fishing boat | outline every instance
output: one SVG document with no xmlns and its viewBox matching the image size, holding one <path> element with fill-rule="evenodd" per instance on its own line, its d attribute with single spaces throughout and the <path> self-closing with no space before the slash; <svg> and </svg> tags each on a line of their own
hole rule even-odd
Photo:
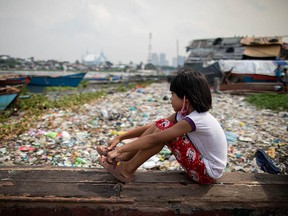
<svg viewBox="0 0 288 216">
<path fill-rule="evenodd" d="M 105 84 L 106 83 L 115 83 L 122 82 L 122 76 L 113 75 L 101 76 L 97 75 L 95 76 L 90 76 L 85 78 L 85 80 L 87 80 L 91 83 Z"/>
<path fill-rule="evenodd" d="M 0 87 L 13 86 L 19 86 L 26 85 L 30 82 L 31 78 L 27 76 L 27 77 L 11 76 L 2 76 L 0 79 Z"/>
<path fill-rule="evenodd" d="M 44 88 L 49 87 L 55 86 L 58 87 L 77 87 L 80 83 L 84 77 L 86 73 L 85 72 L 81 72 L 81 73 L 65 75 L 61 76 L 41 76 L 31 75 L 30 77 L 31 79 L 27 87 L 28 90 L 34 92 L 39 92 L 43 91 Z"/>
<path fill-rule="evenodd" d="M 13 101 L 15 101 L 21 90 L 17 88 L 11 87 L 1 87 L 0 90 L 0 111 L 2 111 L 6 109 L 9 105 L 13 103 Z"/>
<path fill-rule="evenodd" d="M 14 105 L 14 109 L 16 108 L 17 104 L 17 99 L 20 94 L 26 86 L 30 81 L 30 78 L 28 77 L 20 77 L 6 76 L 2 76 L 0 79 L 0 111 L 2 111 L 9 107 L 9 106 Z"/>
<path fill-rule="evenodd" d="M 64 86 L 77 87 L 84 77 L 86 73 L 82 72 L 83 73 L 72 74 L 61 76 L 37 76 L 35 75 L 31 76 L 31 79 L 28 85 L 29 86 L 46 86 L 44 87 L 53 86 Z"/>
</svg>

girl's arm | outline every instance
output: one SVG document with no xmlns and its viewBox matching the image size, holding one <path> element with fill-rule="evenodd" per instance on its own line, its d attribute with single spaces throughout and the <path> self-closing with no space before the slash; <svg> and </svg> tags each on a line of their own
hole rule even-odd
<svg viewBox="0 0 288 216">
<path fill-rule="evenodd" d="M 121 139 L 121 141 L 127 139 L 138 137 L 140 137 L 143 133 L 149 129 L 149 128 L 154 127 L 155 123 L 156 122 L 151 122 L 153 123 L 150 123 L 146 125 L 136 128 L 127 132 L 122 135 L 120 135 Z M 175 122 L 176 118 L 176 116 L 175 118 L 176 113 L 174 113 L 167 118 L 167 119 L 172 122 Z"/>
<path fill-rule="evenodd" d="M 111 150 L 120 142 L 126 139 L 130 139 L 132 138 L 139 137 L 145 133 L 145 132 L 148 134 L 153 132 L 155 125 L 154 127 L 155 122 L 152 122 L 152 123 L 136 128 L 126 132 L 126 133 L 120 135 L 116 137 L 112 140 L 109 143 L 108 149 Z M 175 122 L 175 115 L 176 115 L 175 113 L 171 115 L 167 118 L 170 121 Z"/>
<path fill-rule="evenodd" d="M 150 123 L 148 124 L 143 126 L 130 130 L 125 133 L 121 135 L 120 134 L 121 140 L 121 141 L 127 139 L 138 137 L 142 135 L 147 129 L 151 127 L 154 123 Z"/>
<path fill-rule="evenodd" d="M 157 132 L 144 136 L 143 136 L 136 140 L 119 147 L 115 150 L 114 154 L 109 155 L 109 159 L 112 159 L 117 157 L 123 153 L 125 152 L 136 151 L 138 150 L 150 148 L 156 145 L 162 144 L 165 143 L 191 131 L 192 130 L 191 126 L 187 121 L 183 120 L 182 120 L 176 124 L 172 127 L 162 131 Z"/>
<path fill-rule="evenodd" d="M 118 143 L 126 139 L 129 139 L 141 136 L 145 131 L 151 127 L 154 123 L 151 123 L 146 125 L 127 131 L 127 132 L 116 137 L 112 140 L 109 143 L 108 150 L 112 150 Z"/>
</svg>

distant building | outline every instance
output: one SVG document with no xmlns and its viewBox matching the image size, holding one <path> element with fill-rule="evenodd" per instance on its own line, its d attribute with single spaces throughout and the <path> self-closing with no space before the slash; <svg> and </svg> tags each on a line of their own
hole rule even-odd
<svg viewBox="0 0 288 216">
<path fill-rule="evenodd" d="M 184 56 L 178 56 L 178 60 L 177 57 L 174 57 L 172 60 L 172 66 L 174 67 L 183 66 L 185 62 L 186 57 Z"/>
<path fill-rule="evenodd" d="M 150 62 L 154 65 L 159 65 L 159 61 L 157 53 L 152 53 L 152 62 Z"/>
<path fill-rule="evenodd" d="M 166 60 L 166 54 L 164 53 L 160 53 L 158 58 L 158 54 L 156 53 L 152 53 L 151 58 L 152 56 L 152 60 L 151 63 L 156 66 L 168 66 L 169 64 L 168 60 Z"/>
<path fill-rule="evenodd" d="M 166 54 L 164 53 L 160 53 L 159 58 L 159 65 L 161 66 L 165 66 L 166 64 Z"/>
<path fill-rule="evenodd" d="M 6 60 L 10 58 L 10 56 L 8 55 L 0 55 L 0 59 L 2 60 Z"/>
<path fill-rule="evenodd" d="M 97 66 L 101 64 L 102 63 L 106 62 L 107 60 L 105 56 L 102 51 L 99 55 L 91 54 L 89 54 L 88 51 L 86 55 L 82 57 L 82 64 L 86 65 L 87 66 Z"/>
</svg>

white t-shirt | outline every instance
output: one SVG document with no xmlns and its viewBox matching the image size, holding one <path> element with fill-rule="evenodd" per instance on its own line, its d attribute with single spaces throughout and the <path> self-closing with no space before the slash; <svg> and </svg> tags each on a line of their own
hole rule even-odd
<svg viewBox="0 0 288 216">
<path fill-rule="evenodd" d="M 187 134 L 190 139 L 194 145 L 198 150 L 203 157 L 203 161 L 206 167 L 208 175 L 213 178 L 217 178 L 221 177 L 226 166 L 227 162 L 227 142 L 225 134 L 220 124 L 209 112 L 199 113 L 197 111 L 193 111 L 188 115 L 183 118 L 180 113 L 177 113 L 176 118 L 177 122 L 183 119 L 187 121 L 192 127 L 192 131 Z"/>
</svg>

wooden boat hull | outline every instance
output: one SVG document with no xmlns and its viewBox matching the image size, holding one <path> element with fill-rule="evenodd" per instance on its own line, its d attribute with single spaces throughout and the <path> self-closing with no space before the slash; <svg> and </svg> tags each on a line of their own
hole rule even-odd
<svg viewBox="0 0 288 216">
<path fill-rule="evenodd" d="M 120 82 L 122 81 L 122 77 L 121 76 L 117 76 L 103 77 L 99 77 L 95 76 L 93 77 L 85 78 L 85 80 L 87 80 L 92 83 L 107 83 L 116 82 Z"/>
<path fill-rule="evenodd" d="M 46 87 L 51 86 L 64 86 L 77 87 L 80 83 L 84 77 L 86 73 L 79 73 L 77 74 L 76 74 L 61 76 L 54 77 L 50 76 L 31 76 L 31 79 L 28 85 L 29 86 L 42 86 Z"/>
<path fill-rule="evenodd" d="M 240 91 L 261 92 L 273 92 L 278 90 L 276 89 L 281 89 L 282 85 L 281 83 L 277 82 L 277 78 L 274 76 L 267 75 L 261 74 L 241 74 L 231 73 L 232 72 L 224 74 L 222 81 L 219 87 L 220 92 L 221 91 Z"/>
<path fill-rule="evenodd" d="M 244 91 L 253 92 L 274 92 L 278 89 L 276 88 L 281 88 L 281 83 L 267 82 L 244 82 L 240 83 L 234 83 L 224 84 L 220 85 L 219 90 L 222 91 L 239 91 L 246 92 Z"/>
<path fill-rule="evenodd" d="M 9 77 L 1 79 L 0 80 L 0 87 L 13 86 L 18 86 L 27 85 L 30 81 L 30 77 Z"/>
<path fill-rule="evenodd" d="M 14 100 L 17 97 L 18 93 L 12 93 L 10 94 L 10 93 L 8 94 L 0 95 L 0 111 L 2 111 L 6 109 Z"/>
<path fill-rule="evenodd" d="M 14 106 L 14 110 L 16 110 L 17 99 L 20 94 L 27 84 L 29 83 L 30 79 L 29 77 L 5 77 L 0 79 L 0 111 L 6 110 L 6 108 L 7 108 L 13 104 Z"/>
<path fill-rule="evenodd" d="M 237 78 L 241 80 L 241 82 L 249 83 L 254 82 L 277 82 L 277 80 L 276 76 L 272 76 L 260 74 L 239 74 L 231 73 L 231 77 Z"/>
</svg>

